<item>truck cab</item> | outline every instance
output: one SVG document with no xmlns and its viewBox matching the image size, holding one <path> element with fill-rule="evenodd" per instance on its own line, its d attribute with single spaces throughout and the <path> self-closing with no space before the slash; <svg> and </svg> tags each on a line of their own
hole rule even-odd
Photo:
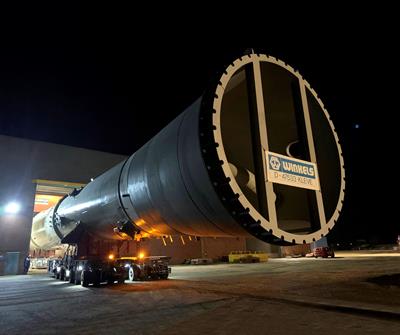
<svg viewBox="0 0 400 335">
<path fill-rule="evenodd" d="M 49 272 L 57 279 L 69 281 L 71 283 L 80 284 L 85 287 L 92 283 L 95 287 L 96 286 L 103 282 L 111 284 L 115 282 L 122 283 L 125 281 L 126 274 L 125 268 L 116 263 L 114 259 L 110 258 L 105 255 L 87 256 L 78 256 L 77 250 L 77 246 L 70 245 L 67 249 L 62 259 L 56 259 L 49 264 Z"/>
<path fill-rule="evenodd" d="M 335 256 L 334 250 L 332 248 L 328 247 L 318 247 L 313 249 L 313 256 L 316 258 L 320 257 L 324 258 L 328 258 L 329 257 L 334 258 Z"/>
</svg>

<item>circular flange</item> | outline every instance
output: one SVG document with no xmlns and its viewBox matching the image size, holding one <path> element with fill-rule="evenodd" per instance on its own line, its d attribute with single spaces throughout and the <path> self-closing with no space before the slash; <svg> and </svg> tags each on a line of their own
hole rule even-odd
<svg viewBox="0 0 400 335">
<path fill-rule="evenodd" d="M 290 66 L 276 58 L 261 54 L 252 54 L 241 57 L 228 66 L 220 78 L 214 93 L 214 97 L 212 105 L 213 112 L 212 115 L 213 135 L 215 143 L 215 149 L 219 161 L 219 165 L 223 173 L 226 178 L 226 182 L 240 205 L 239 213 L 248 217 L 240 222 L 248 231 L 257 237 L 269 242 L 274 242 L 279 244 L 294 243 L 310 243 L 326 235 L 334 225 L 338 219 L 343 204 L 345 185 L 345 172 L 342 152 L 337 134 L 331 119 L 322 102 L 306 80 L 301 75 Z M 297 78 L 305 88 L 316 100 L 324 114 L 334 138 L 336 145 L 339 160 L 340 172 L 340 187 L 336 207 L 330 217 L 326 217 L 318 230 L 307 233 L 295 233 L 286 231 L 280 228 L 278 224 L 272 222 L 263 216 L 255 207 L 244 193 L 237 181 L 228 161 L 226 149 L 224 145 L 221 117 L 222 104 L 226 88 L 231 79 L 238 71 L 246 66 L 257 63 L 261 64 L 265 62 L 274 64 L 284 69 Z M 233 209 L 234 208 L 225 197 L 220 195 L 227 208 L 234 216 L 238 215 L 238 211 Z"/>
</svg>

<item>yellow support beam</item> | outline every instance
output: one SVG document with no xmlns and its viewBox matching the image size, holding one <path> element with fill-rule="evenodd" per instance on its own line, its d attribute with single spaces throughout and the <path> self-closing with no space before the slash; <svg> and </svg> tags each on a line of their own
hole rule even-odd
<svg viewBox="0 0 400 335">
<path fill-rule="evenodd" d="M 86 185 L 87 184 L 81 183 L 77 183 L 60 181 L 56 181 L 39 179 L 35 179 L 31 181 L 39 185 L 58 186 L 65 187 L 69 187 L 73 188 L 82 187 Z"/>
</svg>

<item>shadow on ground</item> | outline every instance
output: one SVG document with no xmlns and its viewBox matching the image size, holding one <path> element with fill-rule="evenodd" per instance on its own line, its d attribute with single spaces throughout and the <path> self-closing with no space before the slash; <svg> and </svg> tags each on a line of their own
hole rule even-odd
<svg viewBox="0 0 400 335">
<path fill-rule="evenodd" d="M 398 274 L 384 275 L 367 279 L 367 282 L 373 283 L 382 286 L 395 286 L 400 287 L 400 273 L 396 273 Z"/>
</svg>

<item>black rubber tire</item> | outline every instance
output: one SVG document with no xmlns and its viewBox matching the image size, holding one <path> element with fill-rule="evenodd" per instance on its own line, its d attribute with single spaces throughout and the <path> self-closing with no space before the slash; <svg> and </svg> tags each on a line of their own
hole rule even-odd
<svg viewBox="0 0 400 335">
<path fill-rule="evenodd" d="M 134 268 L 132 267 L 130 267 L 129 270 L 129 274 L 128 276 L 130 281 L 134 281 L 137 280 L 136 272 Z"/>
<path fill-rule="evenodd" d="M 85 271 L 82 271 L 81 276 L 81 286 L 83 287 L 87 287 L 89 286 L 89 282 L 86 275 L 85 276 Z"/>
<path fill-rule="evenodd" d="M 80 276 L 75 273 L 74 280 L 75 285 L 77 285 L 81 284 Z"/>
<path fill-rule="evenodd" d="M 61 270 L 60 273 L 60 279 L 61 281 L 65 281 L 65 274 L 64 270 Z"/>
<path fill-rule="evenodd" d="M 69 283 L 73 284 L 71 283 L 74 283 L 74 278 L 75 280 L 74 275 L 74 274 L 72 271 L 70 272 Z"/>
</svg>

